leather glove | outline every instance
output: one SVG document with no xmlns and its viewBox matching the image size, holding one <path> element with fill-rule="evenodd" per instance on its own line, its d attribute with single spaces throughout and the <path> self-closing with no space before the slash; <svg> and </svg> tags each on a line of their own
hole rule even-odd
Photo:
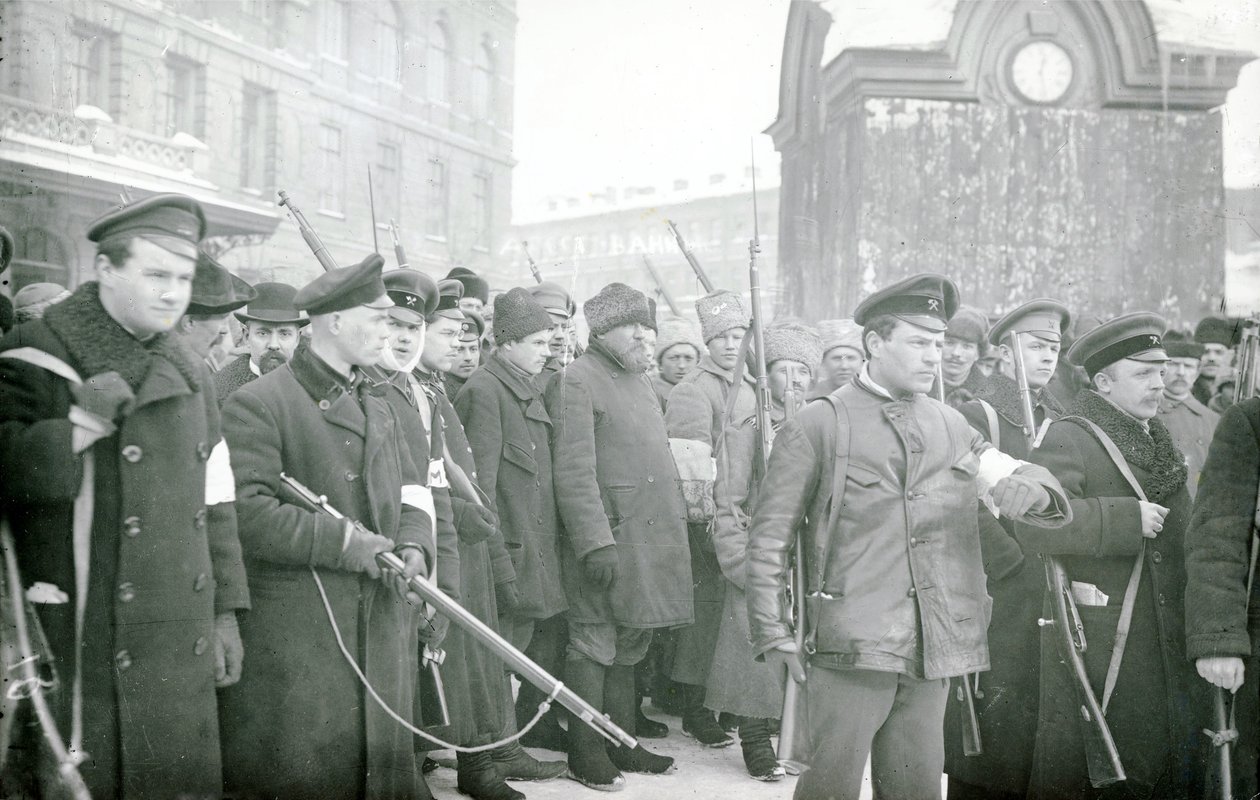
<svg viewBox="0 0 1260 800">
<path fill-rule="evenodd" d="M 427 577 L 428 573 L 425 556 L 422 550 L 415 547 L 405 547 L 394 551 L 403 562 L 404 566 L 402 573 L 395 573 L 391 570 L 381 577 L 395 593 L 398 598 L 411 605 L 418 607 L 423 603 L 423 599 L 408 586 L 411 578 L 416 576 Z"/>
<path fill-rule="evenodd" d="M 765 655 L 765 661 L 772 667 L 774 674 L 778 675 L 780 670 L 786 669 L 789 676 L 798 684 L 804 684 L 806 680 L 806 674 L 804 661 L 794 642 L 789 642 L 767 651 Z"/>
<path fill-rule="evenodd" d="M 517 609 L 520 604 L 520 597 L 515 580 L 511 580 L 496 585 L 495 589 L 495 593 L 498 611 L 501 616 L 509 614 Z"/>
<path fill-rule="evenodd" d="M 243 647 L 235 611 L 216 615 L 214 622 L 213 651 L 215 666 L 215 682 L 216 688 L 228 687 L 238 682 L 241 676 L 243 659 Z"/>
<path fill-rule="evenodd" d="M 71 387 L 71 391 L 77 405 L 87 412 L 105 420 L 114 421 L 130 413 L 135 397 L 130 387 L 116 371 L 108 371 L 90 377 L 82 384 Z"/>
<path fill-rule="evenodd" d="M 379 553 L 393 550 L 394 543 L 388 538 L 369 531 L 351 521 L 347 521 L 350 531 L 349 540 L 338 563 L 338 568 L 352 572 L 363 572 L 373 579 L 378 579 L 382 573 L 374 557 Z"/>
<path fill-rule="evenodd" d="M 494 511 L 485 506 L 470 502 L 462 503 L 463 508 L 456 523 L 456 529 L 460 540 L 467 544 L 476 544 L 487 539 L 495 533 L 497 521 Z"/>
<path fill-rule="evenodd" d="M 439 612 L 419 626 L 418 636 L 420 643 L 429 645 L 433 649 L 439 649 L 449 629 L 450 620 Z"/>
<path fill-rule="evenodd" d="M 587 579 L 601 589 L 606 591 L 612 587 L 616 580 L 619 566 L 619 561 L 615 545 L 608 545 L 588 553 L 582 561 Z"/>
</svg>

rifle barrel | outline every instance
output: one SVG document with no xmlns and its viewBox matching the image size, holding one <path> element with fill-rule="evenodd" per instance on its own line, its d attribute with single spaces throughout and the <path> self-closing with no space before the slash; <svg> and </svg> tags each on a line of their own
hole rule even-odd
<svg viewBox="0 0 1260 800">
<path fill-rule="evenodd" d="M 715 287 L 705 271 L 696 258 L 690 247 L 679 231 L 674 221 L 666 219 L 666 223 L 671 230 L 676 242 L 706 293 L 711 293 L 715 292 Z"/>
</svg>

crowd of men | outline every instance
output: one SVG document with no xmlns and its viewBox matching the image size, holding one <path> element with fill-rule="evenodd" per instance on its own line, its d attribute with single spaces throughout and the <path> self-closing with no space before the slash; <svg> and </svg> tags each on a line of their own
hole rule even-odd
<svg viewBox="0 0 1260 800">
<path fill-rule="evenodd" d="M 702 748 L 738 745 L 749 778 L 774 782 L 797 773 L 796 798 L 858 798 L 867 761 L 877 796 L 900 799 L 949 798 L 1198 798 L 1222 782 L 1218 747 L 1231 745 L 1235 794 L 1256 794 L 1260 703 L 1248 616 L 1260 458 L 1260 400 L 1232 366 L 1244 322 L 1213 317 L 1181 332 L 1153 312 L 1077 320 L 1062 302 L 1038 297 L 995 319 L 964 304 L 948 276 L 917 274 L 867 296 L 846 320 L 753 320 L 741 291 L 717 290 L 695 302 L 696 320 L 659 316 L 653 299 L 615 282 L 580 304 L 589 337 L 577 342 L 578 303 L 553 282 L 492 292 L 484 278 L 462 267 L 439 279 L 371 255 L 300 286 L 243 282 L 201 249 L 206 217 L 192 198 L 161 194 L 110 212 L 90 226 L 95 276 L 71 291 L 45 283 L 18 292 L 18 319 L 0 306 L 0 506 L 6 562 L 2 648 L 9 688 L 0 718 L 5 796 L 177 797 L 431 798 L 425 773 L 453 765 L 460 792 L 479 799 L 523 798 L 519 782 L 568 778 L 602 792 L 681 767 L 643 744 L 670 729 L 643 711 L 646 696 Z M 546 709 L 547 692 L 520 680 L 471 632 L 428 607 L 415 578 L 438 588 L 639 742 L 615 745 L 575 716 Z M 789 680 L 803 687 L 789 712 L 809 743 L 785 764 L 775 749 Z M 1233 717 L 1215 717 L 1213 691 L 1232 695 Z M 0 232 L 1 270 L 14 248 Z M 540 759 L 521 744 L 563 755 Z"/>
</svg>

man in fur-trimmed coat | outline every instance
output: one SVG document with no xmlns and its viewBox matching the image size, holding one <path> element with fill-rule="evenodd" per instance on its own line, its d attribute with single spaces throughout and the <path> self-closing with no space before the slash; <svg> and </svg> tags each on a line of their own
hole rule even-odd
<svg viewBox="0 0 1260 800">
<path fill-rule="evenodd" d="M 1090 683 L 1103 708 L 1128 779 L 1106 790 L 1092 789 L 1073 675 L 1061 657 L 1056 627 L 1042 628 L 1041 693 L 1030 798 L 1097 797 L 1155 798 L 1198 797 L 1205 723 L 1203 682 L 1195 678 L 1186 658 L 1183 612 L 1184 565 L 1183 538 L 1190 512 L 1184 459 L 1156 414 L 1163 389 L 1162 377 L 1167 357 L 1160 338 L 1167 326 L 1156 314 L 1138 313 L 1121 316 L 1085 334 L 1072 346 L 1067 358 L 1090 374 L 1091 387 L 1078 393 L 1065 418 L 1053 424 L 1029 459 L 1050 469 L 1070 495 L 1074 521 L 1051 534 L 1020 525 L 1016 529 L 1025 550 L 1057 556 L 1065 570 L 1089 646 L 1083 656 Z M 1124 653 L 1110 694 L 1109 672 L 1128 587 L 1138 562 L 1140 571 Z M 1113 460 L 1106 445 L 1114 445 L 1120 460 Z M 1124 470 L 1130 471 L 1140 490 L 1132 485 Z"/>
</svg>

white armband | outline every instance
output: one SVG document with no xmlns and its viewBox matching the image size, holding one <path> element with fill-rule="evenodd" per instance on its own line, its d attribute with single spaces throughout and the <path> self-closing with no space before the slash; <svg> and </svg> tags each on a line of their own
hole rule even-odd
<svg viewBox="0 0 1260 800">
<path fill-rule="evenodd" d="M 976 480 L 977 496 L 986 506 L 996 519 L 999 515 L 999 511 L 992 498 L 992 490 L 997 483 L 1012 474 L 1019 468 L 1027 463 L 1006 454 L 991 446 L 979 455 L 979 466 Z"/>
<path fill-rule="evenodd" d="M 435 506 L 431 489 L 425 486 L 414 484 L 406 484 L 401 487 L 401 503 L 424 511 L 429 517 L 433 531 L 436 535 L 436 515 Z"/>
<path fill-rule="evenodd" d="M 230 454 L 226 441 L 221 438 L 211 451 L 206 463 L 205 486 L 205 506 L 211 506 L 235 501 L 235 482 L 230 462 Z"/>
</svg>

